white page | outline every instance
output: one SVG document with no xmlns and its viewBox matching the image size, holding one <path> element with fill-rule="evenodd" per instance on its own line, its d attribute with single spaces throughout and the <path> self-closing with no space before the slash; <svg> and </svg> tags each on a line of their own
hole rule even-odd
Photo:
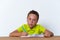
<svg viewBox="0 0 60 40">
<path fill-rule="evenodd" d="M 43 34 L 37 35 L 34 34 L 34 35 L 22 36 L 20 37 L 44 37 L 44 35 Z"/>
</svg>

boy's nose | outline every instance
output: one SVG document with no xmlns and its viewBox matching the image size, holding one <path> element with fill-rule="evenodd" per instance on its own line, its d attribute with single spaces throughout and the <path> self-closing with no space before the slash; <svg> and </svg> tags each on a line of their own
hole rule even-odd
<svg viewBox="0 0 60 40">
<path fill-rule="evenodd" d="M 33 23 L 33 20 L 31 20 L 31 23 Z"/>
</svg>

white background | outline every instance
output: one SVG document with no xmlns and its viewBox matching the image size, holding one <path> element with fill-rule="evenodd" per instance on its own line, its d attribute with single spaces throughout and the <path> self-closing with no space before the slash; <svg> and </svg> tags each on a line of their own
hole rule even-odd
<svg viewBox="0 0 60 40">
<path fill-rule="evenodd" d="M 22 24 L 26 23 L 26 19 L 27 13 L 31 10 L 35 10 L 39 12 L 40 18 L 38 23 L 42 25 L 48 29 L 49 30 L 53 32 L 55 36 L 60 36 L 60 0 L 0 0 L 0 36 L 9 36 L 9 33 L 13 31 L 17 28 Z"/>
</svg>

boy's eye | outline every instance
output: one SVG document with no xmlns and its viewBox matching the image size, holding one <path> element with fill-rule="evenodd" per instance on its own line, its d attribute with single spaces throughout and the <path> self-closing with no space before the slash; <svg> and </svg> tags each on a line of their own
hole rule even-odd
<svg viewBox="0 0 60 40">
<path fill-rule="evenodd" d="M 31 19 L 29 20 L 36 21 L 35 19 Z"/>
<path fill-rule="evenodd" d="M 29 20 L 36 21 L 36 19 L 33 19 L 29 18 Z"/>
<path fill-rule="evenodd" d="M 28 19 L 31 20 L 31 18 Z"/>
<path fill-rule="evenodd" d="M 36 21 L 34 18 L 33 21 Z"/>
</svg>

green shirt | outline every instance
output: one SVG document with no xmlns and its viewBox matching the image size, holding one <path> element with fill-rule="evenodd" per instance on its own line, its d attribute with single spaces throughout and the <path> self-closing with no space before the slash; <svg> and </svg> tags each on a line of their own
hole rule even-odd
<svg viewBox="0 0 60 40">
<path fill-rule="evenodd" d="M 34 26 L 31 30 L 28 24 L 24 24 L 17 29 L 19 33 L 20 32 L 26 32 L 30 35 L 35 34 L 39 34 L 44 33 L 46 29 L 42 26 L 38 24 L 35 25 L 37 26 Z"/>
</svg>

